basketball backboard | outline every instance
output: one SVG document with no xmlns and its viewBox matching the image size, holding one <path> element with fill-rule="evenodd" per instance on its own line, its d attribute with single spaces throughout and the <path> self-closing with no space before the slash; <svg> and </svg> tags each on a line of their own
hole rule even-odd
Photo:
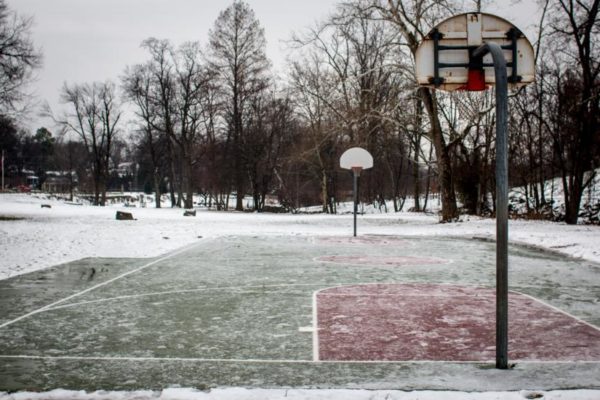
<svg viewBox="0 0 600 400">
<path fill-rule="evenodd" d="M 501 46 L 507 62 L 509 87 L 518 87 L 532 82 L 535 76 L 534 53 L 532 45 L 522 32 L 511 23 L 494 15 L 483 13 L 468 13 L 457 15 L 447 19 L 436 26 L 423 40 L 416 52 L 416 75 L 419 85 L 444 90 L 482 90 L 495 84 L 495 80 L 492 60 L 489 54 L 483 58 L 483 64 L 475 62 L 471 55 L 473 51 L 485 42 L 494 42 Z"/>
<path fill-rule="evenodd" d="M 368 169 L 373 167 L 373 158 L 370 153 L 366 150 L 362 148 L 358 147 L 354 147 L 345 151 L 342 155 L 340 159 L 340 164 L 341 168 L 346 169 L 354 169 L 358 168 L 363 169 Z"/>
</svg>

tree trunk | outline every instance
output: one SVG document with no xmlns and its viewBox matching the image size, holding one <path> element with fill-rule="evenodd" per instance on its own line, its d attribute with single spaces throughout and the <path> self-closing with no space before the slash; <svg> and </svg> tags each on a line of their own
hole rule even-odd
<svg viewBox="0 0 600 400">
<path fill-rule="evenodd" d="M 451 161 L 448 146 L 446 145 L 438 115 L 437 104 L 429 88 L 420 87 L 419 92 L 429 116 L 431 125 L 430 134 L 436 153 L 438 168 L 438 181 L 440 190 L 442 209 L 441 222 L 451 222 L 456 220 L 459 216 L 454 189 L 452 174 Z"/>
<path fill-rule="evenodd" d="M 413 157 L 414 155 L 413 162 L 413 166 L 412 173 L 414 182 L 414 194 L 413 192 L 414 200 L 414 211 L 418 212 L 421 211 L 420 200 L 420 181 L 419 166 L 418 162 L 419 158 L 420 138 L 420 134 L 415 137 L 414 145 L 415 147 Z"/>
<path fill-rule="evenodd" d="M 418 96 L 415 103 L 416 110 L 415 111 L 416 118 L 414 130 L 413 134 L 414 136 L 413 172 L 414 188 L 414 211 L 418 212 L 421 211 L 420 198 L 420 182 L 419 159 L 419 155 L 421 144 L 421 133 L 422 115 L 423 101 Z"/>
<path fill-rule="evenodd" d="M 325 213 L 329 212 L 328 211 L 328 200 L 327 179 L 327 174 L 325 170 L 323 170 L 322 173 L 321 185 L 322 203 L 322 211 Z"/>
<path fill-rule="evenodd" d="M 183 158 L 182 167 L 183 168 L 182 175 L 182 179 L 185 190 L 184 208 L 189 209 L 193 209 L 193 189 L 192 166 L 192 162 L 191 158 L 188 154 L 184 154 L 182 158 Z"/>
<path fill-rule="evenodd" d="M 423 211 L 426 211 L 427 208 L 430 191 L 431 177 L 431 169 L 432 161 L 433 149 L 431 146 L 430 148 L 428 160 L 427 174 L 424 200 Z"/>
<path fill-rule="evenodd" d="M 155 197 L 155 207 L 157 208 L 161 208 L 161 199 L 160 180 L 160 176 L 158 172 L 157 168 L 155 168 L 153 176 L 154 187 Z"/>
<path fill-rule="evenodd" d="M 100 205 L 100 187 L 99 178 L 97 173 L 94 173 L 94 205 L 96 206 Z"/>
<path fill-rule="evenodd" d="M 167 138 L 168 162 L 169 166 L 168 170 L 169 178 L 169 189 L 170 195 L 171 207 L 176 207 L 175 186 L 175 172 L 174 161 L 173 146 L 170 138 Z"/>
</svg>

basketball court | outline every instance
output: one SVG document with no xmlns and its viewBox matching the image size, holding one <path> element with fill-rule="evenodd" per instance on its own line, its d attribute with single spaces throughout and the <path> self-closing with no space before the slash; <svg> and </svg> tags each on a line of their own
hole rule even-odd
<svg viewBox="0 0 600 400">
<path fill-rule="evenodd" d="M 205 388 L 220 386 L 281 387 L 507 390 L 530 387 L 549 389 L 598 386 L 600 370 L 600 286 L 600 266 L 520 247 L 511 247 L 509 356 L 515 368 L 506 372 L 494 369 L 495 244 L 486 241 L 443 238 L 419 238 L 372 235 L 354 237 L 234 237 L 207 239 L 156 259 L 87 259 L 0 281 L 0 390 L 41 390 L 54 387 L 92 389 L 162 388 L 175 385 Z"/>
</svg>

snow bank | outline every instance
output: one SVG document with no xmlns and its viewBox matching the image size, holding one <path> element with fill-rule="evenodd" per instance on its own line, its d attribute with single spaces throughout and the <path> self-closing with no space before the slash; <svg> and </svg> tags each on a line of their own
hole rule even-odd
<svg viewBox="0 0 600 400">
<path fill-rule="evenodd" d="M 100 391 L 88 393 L 81 391 L 71 391 L 59 389 L 44 393 L 37 393 L 23 392 L 10 395 L 0 393 L 0 400 L 147 400 L 264 400 L 306 400 L 310 399 L 329 400 L 522 400 L 527 399 L 562 400 L 597 400 L 600 396 L 600 391 L 592 390 L 527 391 L 509 392 L 495 392 L 475 393 L 440 391 L 414 391 L 410 392 L 396 391 L 338 390 L 256 389 L 233 388 L 221 389 L 216 389 L 209 392 L 203 392 L 192 389 L 176 388 L 166 389 L 161 392 L 143 391 L 126 392 L 122 391 Z"/>
</svg>

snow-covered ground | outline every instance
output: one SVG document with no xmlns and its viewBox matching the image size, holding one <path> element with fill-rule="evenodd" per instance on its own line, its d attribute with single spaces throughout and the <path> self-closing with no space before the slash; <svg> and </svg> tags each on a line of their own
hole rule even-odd
<svg viewBox="0 0 600 400">
<path fill-rule="evenodd" d="M 75 205 L 25 194 L 0 194 L 0 279 L 41 269 L 86 257 L 154 257 L 195 242 L 201 237 L 212 237 L 224 235 L 346 235 L 352 234 L 352 214 L 329 215 L 319 214 L 283 214 L 201 211 L 194 217 L 184 217 L 182 209 L 164 208 L 160 209 L 125 207 L 121 204 L 102 207 Z M 440 224 L 437 216 L 418 213 L 393 213 L 371 213 L 359 216 L 358 234 L 381 234 L 407 236 L 479 237 L 495 238 L 495 220 L 464 216 L 462 223 Z M 509 223 L 510 241 L 540 247 L 574 257 L 600 262 L 600 227 L 589 225 L 570 226 L 565 224 L 541 221 L 514 220 Z M 116 221 L 116 211 L 132 212 L 136 221 Z M 52 208 L 41 208 L 48 204 Z"/>
<path fill-rule="evenodd" d="M 115 392 L 101 391 L 90 393 L 75 391 L 57 390 L 45 393 L 19 393 L 11 395 L 0 395 L 0 399 L 7 400 L 141 400 L 149 399 L 164 400 L 313 400 L 448 400 L 521 400 L 530 399 L 553 400 L 599 400 L 600 391 L 595 390 L 547 391 L 533 391 L 527 390 L 511 392 L 495 392 L 477 393 L 434 391 L 413 391 L 409 392 L 399 391 L 340 390 L 254 389 L 235 388 L 215 389 L 209 392 L 203 392 L 190 389 L 175 388 L 163 390 L 162 392 L 143 391 L 129 392 Z"/>
<path fill-rule="evenodd" d="M 125 207 L 121 204 L 104 207 L 76 205 L 27 194 L 0 194 L 0 279 L 6 278 L 86 257 L 154 257 L 195 242 L 202 238 L 229 235 L 350 235 L 352 231 L 352 216 L 348 214 L 337 215 L 309 214 L 269 214 L 199 211 L 195 217 L 184 217 L 182 209 L 164 209 Z M 403 399 L 518 399 L 533 398 L 556 399 L 600 399 L 600 390 L 555 391 L 549 392 L 493 392 L 479 393 L 424 391 L 417 392 L 349 390 L 279 390 L 225 388 L 203 393 L 192 389 L 168 389 L 161 392 L 144 391 L 132 392 L 96 392 L 92 393 L 58 390 L 39 394 L 33 393 L 0 394 L 0 399 L 270 399 Z M 368 214 L 359 216 L 358 234 L 381 234 L 420 237 L 483 237 L 493 239 L 495 234 L 495 220 L 467 217 L 462 222 L 450 224 L 440 224 L 436 215 L 409 213 L 378 213 L 371 209 Z M 600 263 L 600 227 L 587 225 L 570 226 L 558 223 L 519 220 L 510 222 L 510 242 L 525 244 Z M 133 212 L 134 221 L 116 221 L 115 211 Z"/>
<path fill-rule="evenodd" d="M 585 189 L 581 199 L 580 216 L 580 222 L 585 223 L 598 223 L 600 208 L 600 168 L 594 172 L 590 185 Z M 552 211 L 552 219 L 559 220 L 563 220 L 566 212 L 565 208 L 563 184 L 561 178 L 556 178 L 545 181 L 543 188 L 544 198 L 548 205 L 544 209 L 543 213 L 547 218 Z M 526 196 L 527 187 L 515 187 L 510 190 L 509 195 L 509 203 L 512 211 L 522 215 L 527 214 L 527 202 L 531 210 L 535 210 L 535 202 L 531 187 L 528 189 L 529 197 Z M 586 173 L 586 180 L 590 177 Z"/>
</svg>

